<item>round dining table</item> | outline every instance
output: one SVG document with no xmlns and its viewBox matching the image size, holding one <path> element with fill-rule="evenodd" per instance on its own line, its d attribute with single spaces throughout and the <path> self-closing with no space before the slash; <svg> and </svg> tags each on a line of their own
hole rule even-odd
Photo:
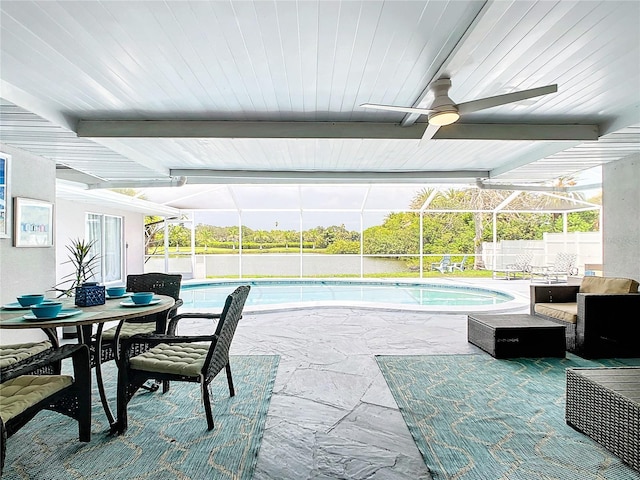
<svg viewBox="0 0 640 480">
<path fill-rule="evenodd" d="M 156 316 L 156 331 L 162 332 L 166 331 L 167 315 L 176 302 L 173 297 L 155 294 L 151 305 L 134 305 L 127 296 L 115 298 L 107 298 L 104 304 L 87 307 L 79 307 L 75 305 L 73 298 L 59 299 L 63 304 L 63 309 L 56 319 L 34 319 L 30 309 L 24 309 L 15 304 L 5 305 L 0 310 L 0 329 L 42 329 L 55 347 L 59 346 L 59 340 L 56 329 L 60 327 L 76 327 L 78 335 L 78 342 L 90 346 L 95 341 L 95 349 L 90 349 L 95 358 L 91 359 L 96 369 L 96 382 L 101 401 L 108 419 L 111 431 L 117 431 L 116 421 L 108 402 L 105 391 L 100 360 L 102 339 L 102 332 L 105 322 L 119 322 L 154 315 Z"/>
</svg>

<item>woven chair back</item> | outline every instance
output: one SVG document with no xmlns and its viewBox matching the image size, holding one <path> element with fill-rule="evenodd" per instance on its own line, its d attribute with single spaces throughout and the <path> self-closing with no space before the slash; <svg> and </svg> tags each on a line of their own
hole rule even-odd
<svg viewBox="0 0 640 480">
<path fill-rule="evenodd" d="M 179 300 L 182 276 L 181 274 L 147 273 L 143 274 L 133 274 L 127 276 L 127 283 L 126 290 L 132 292 L 153 292 L 159 295 L 164 295 L 171 296 L 175 300 Z"/>
<path fill-rule="evenodd" d="M 209 363 L 209 375 L 214 375 L 227 365 L 229 361 L 229 349 L 239 321 L 241 319 L 244 306 L 250 290 L 250 285 L 244 285 L 239 287 L 227 297 L 215 334 L 218 338 L 214 349 L 208 353 L 211 356 L 210 361 L 204 364 Z"/>
</svg>

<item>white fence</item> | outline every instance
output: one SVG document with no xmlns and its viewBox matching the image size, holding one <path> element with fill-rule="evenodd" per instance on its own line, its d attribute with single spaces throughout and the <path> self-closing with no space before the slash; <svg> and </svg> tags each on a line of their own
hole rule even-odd
<svg viewBox="0 0 640 480">
<path fill-rule="evenodd" d="M 580 275 L 584 275 L 584 264 L 602 264 L 602 236 L 600 232 L 572 232 L 570 233 L 545 233 L 542 240 L 538 241 L 524 240 L 507 240 L 498 242 L 494 252 L 494 242 L 483 242 L 483 259 L 487 269 L 502 268 L 507 264 L 512 263 L 516 255 L 522 253 L 530 253 L 534 255 L 531 265 L 552 265 L 557 253 L 564 252 L 577 254 L 577 265 Z"/>
</svg>

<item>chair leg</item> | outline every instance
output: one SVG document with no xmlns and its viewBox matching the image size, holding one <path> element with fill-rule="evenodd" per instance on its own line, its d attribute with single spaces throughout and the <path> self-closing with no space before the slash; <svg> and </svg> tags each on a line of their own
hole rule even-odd
<svg viewBox="0 0 640 480">
<path fill-rule="evenodd" d="M 162 381 L 163 388 L 162 393 L 165 394 L 169 391 L 170 386 L 170 382 L 167 380 L 163 380 L 165 381 Z"/>
<path fill-rule="evenodd" d="M 232 377 L 230 365 L 230 363 L 227 363 L 225 367 L 228 384 L 231 398 L 235 395 L 235 392 Z"/>
<path fill-rule="evenodd" d="M 214 428 L 214 424 L 210 399 L 209 388 L 208 384 L 205 382 L 201 383 L 202 395 L 202 399 L 205 410 L 206 418 L 207 420 L 208 430 L 212 430 Z"/>
<path fill-rule="evenodd" d="M 127 408 L 129 400 L 127 393 L 127 387 L 128 379 L 121 369 L 119 370 L 117 384 L 117 420 L 114 431 L 111 433 L 124 434 L 128 427 L 128 417 Z"/>
</svg>

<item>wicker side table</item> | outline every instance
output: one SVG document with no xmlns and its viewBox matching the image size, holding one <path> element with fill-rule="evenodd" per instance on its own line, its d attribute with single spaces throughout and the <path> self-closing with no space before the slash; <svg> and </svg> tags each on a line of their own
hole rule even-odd
<svg viewBox="0 0 640 480">
<path fill-rule="evenodd" d="M 633 468 L 640 471 L 640 367 L 617 367 L 613 368 L 579 368 L 567 369 L 566 420 L 567 424 L 590 437 L 619 457 Z"/>
</svg>

